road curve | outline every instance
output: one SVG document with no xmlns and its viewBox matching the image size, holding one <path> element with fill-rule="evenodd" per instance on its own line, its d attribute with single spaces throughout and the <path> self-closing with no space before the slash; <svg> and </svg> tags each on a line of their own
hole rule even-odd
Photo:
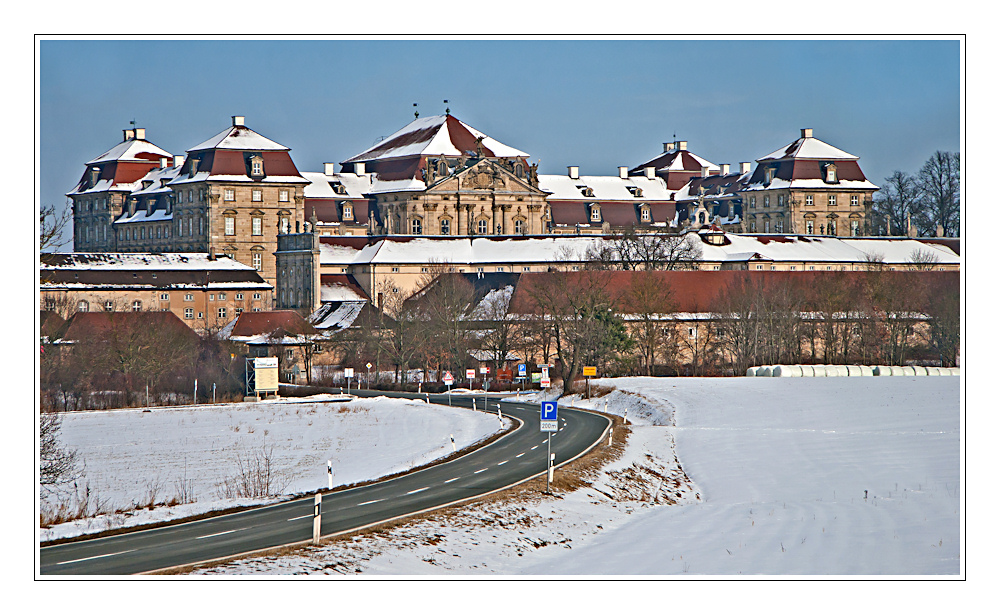
<svg viewBox="0 0 1000 615">
<path fill-rule="evenodd" d="M 447 462 L 408 474 L 360 487 L 323 494 L 321 532 L 324 537 L 344 533 L 483 496 L 545 474 L 546 434 L 540 432 L 539 405 L 489 398 L 489 412 L 495 413 L 500 402 L 502 414 L 519 420 L 519 427 L 487 446 Z M 278 504 L 180 524 L 40 548 L 38 572 L 42 575 L 117 575 L 136 574 L 213 561 L 280 546 L 309 542 L 312 537 L 313 496 Z M 600 442 L 611 422 L 605 417 L 588 412 L 559 408 L 559 431 L 553 434 L 551 442 L 559 466 L 579 456 Z M 392 394 L 396 396 L 427 398 L 432 402 L 448 405 L 448 395 Z M 449 399 L 453 406 L 472 407 L 472 397 L 455 395 Z M 475 397 L 477 408 L 483 411 L 484 397 Z M 359 391 L 362 396 L 383 395 L 387 393 Z"/>
</svg>

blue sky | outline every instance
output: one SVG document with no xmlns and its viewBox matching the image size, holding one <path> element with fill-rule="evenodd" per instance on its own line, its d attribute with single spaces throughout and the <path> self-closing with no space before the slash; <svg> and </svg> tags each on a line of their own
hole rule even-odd
<svg viewBox="0 0 1000 615">
<path fill-rule="evenodd" d="M 861 168 L 876 185 L 895 169 L 913 172 L 936 150 L 960 150 L 960 43 L 956 40 L 521 40 L 465 41 L 397 40 L 41 40 L 38 59 L 40 172 L 40 202 L 60 205 L 83 172 L 83 163 L 115 145 L 132 119 L 147 130 L 147 139 L 176 155 L 229 126 L 231 115 L 244 115 L 249 127 L 289 147 L 300 171 L 321 171 L 323 162 L 341 162 L 412 121 L 415 101 L 422 117 L 444 113 L 446 98 L 452 114 L 500 141 L 529 153 L 543 173 L 564 173 L 567 165 L 579 165 L 581 174 L 609 175 L 659 154 L 665 141 L 686 140 L 690 150 L 718 164 L 752 161 L 797 139 L 800 128 L 812 127 L 816 137 L 860 157 Z"/>
</svg>

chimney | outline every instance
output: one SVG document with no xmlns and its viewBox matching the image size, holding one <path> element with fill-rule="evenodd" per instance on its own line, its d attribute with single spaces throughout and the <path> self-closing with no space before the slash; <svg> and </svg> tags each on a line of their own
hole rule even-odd
<svg viewBox="0 0 1000 615">
<path fill-rule="evenodd" d="M 135 129 L 123 129 L 123 141 L 127 141 L 131 140 L 135 138 Z"/>
<path fill-rule="evenodd" d="M 161 169 L 166 168 L 168 165 L 168 158 L 166 157 L 161 157 L 160 160 L 160 165 L 159 165 Z"/>
<path fill-rule="evenodd" d="M 183 165 L 185 156 L 181 155 L 175 155 L 174 158 L 174 162 L 173 166 L 175 167 L 179 167 Z"/>
<path fill-rule="evenodd" d="M 677 141 L 676 144 L 676 148 L 679 150 L 687 150 L 687 146 L 688 142 L 686 141 Z"/>
<path fill-rule="evenodd" d="M 705 178 L 709 176 L 709 167 L 707 166 L 702 166 L 701 169 L 701 178 Z"/>
<path fill-rule="evenodd" d="M 357 175 L 364 175 L 366 172 L 365 167 L 365 163 L 360 162 L 354 164 L 354 173 Z"/>
<path fill-rule="evenodd" d="M 329 162 L 324 163 L 324 175 L 331 176 L 335 174 L 335 163 Z"/>
<path fill-rule="evenodd" d="M 619 177 L 623 179 L 627 179 L 628 177 L 628 167 L 624 166 L 620 166 L 618 167 L 619 173 Z"/>
<path fill-rule="evenodd" d="M 749 173 L 751 170 L 751 163 L 749 162 L 741 162 L 740 165 L 740 173 L 742 174 Z"/>
<path fill-rule="evenodd" d="M 145 140 L 145 129 L 143 128 L 136 128 L 135 131 L 135 139 L 140 140 Z"/>
<path fill-rule="evenodd" d="M 730 164 L 726 163 L 721 165 L 721 175 L 728 175 L 730 172 Z"/>
<path fill-rule="evenodd" d="M 663 152 L 666 153 L 673 151 L 674 147 L 674 143 L 663 143 Z"/>
<path fill-rule="evenodd" d="M 656 167 L 649 166 L 644 168 L 645 176 L 649 179 L 655 179 L 656 175 Z"/>
<path fill-rule="evenodd" d="M 579 166 L 568 166 L 568 174 L 569 178 L 574 179 L 579 179 Z"/>
<path fill-rule="evenodd" d="M 245 126 L 245 116 L 232 116 L 232 126 Z"/>
<path fill-rule="evenodd" d="M 813 136 L 813 129 L 811 128 L 804 128 L 802 129 L 801 130 L 801 138 L 812 138 Z"/>
</svg>

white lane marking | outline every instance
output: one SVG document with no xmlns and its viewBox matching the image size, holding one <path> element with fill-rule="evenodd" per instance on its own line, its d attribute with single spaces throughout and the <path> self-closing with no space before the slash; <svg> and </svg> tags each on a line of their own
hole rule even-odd
<svg viewBox="0 0 1000 615">
<path fill-rule="evenodd" d="M 531 447 L 531 449 L 529 450 L 534 450 L 538 448 L 539 445 L 538 445 Z"/>
<path fill-rule="evenodd" d="M 135 551 L 135 549 L 131 549 L 125 551 L 108 554 L 94 556 L 73 560 L 62 562 L 60 562 L 56 565 L 64 565 L 84 561 L 119 555 L 130 552 Z"/>
<path fill-rule="evenodd" d="M 425 487 L 423 488 L 417 489 L 406 493 L 406 495 L 413 494 L 429 489 L 429 487 Z"/>
<path fill-rule="evenodd" d="M 383 499 L 376 499 L 378 500 L 374 500 L 365 502 L 358 504 L 358 506 L 361 506 L 378 502 L 383 501 Z"/>
<path fill-rule="evenodd" d="M 498 466 L 503 465 L 509 461 L 510 460 L 504 460 L 506 461 L 500 462 L 497 464 Z"/>
<path fill-rule="evenodd" d="M 518 458 L 524 455 L 525 453 L 521 452 L 523 453 L 517 455 L 516 458 Z"/>
<path fill-rule="evenodd" d="M 489 468 L 484 468 L 480 470 L 474 472 L 474 474 L 477 474 L 485 471 Z"/>
<path fill-rule="evenodd" d="M 297 517 L 286 520 L 288 521 L 292 521 L 315 516 L 312 514 L 306 514 L 308 515 L 304 515 Z"/>
<path fill-rule="evenodd" d="M 460 477 L 456 477 L 443 482 L 445 482 L 445 484 L 448 483 L 458 480 Z"/>
<path fill-rule="evenodd" d="M 219 536 L 243 530 L 248 528 L 239 528 L 236 529 L 220 532 L 213 534 L 202 536 L 196 537 L 196 539 L 202 539 L 212 537 Z"/>
</svg>

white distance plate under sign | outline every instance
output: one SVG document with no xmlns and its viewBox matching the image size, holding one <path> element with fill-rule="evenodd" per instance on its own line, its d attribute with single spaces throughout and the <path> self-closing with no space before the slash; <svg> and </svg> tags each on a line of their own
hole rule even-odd
<svg viewBox="0 0 1000 615">
<path fill-rule="evenodd" d="M 554 432 L 558 431 L 558 421 L 546 421 L 544 420 L 540 422 L 541 424 L 541 432 Z"/>
</svg>

